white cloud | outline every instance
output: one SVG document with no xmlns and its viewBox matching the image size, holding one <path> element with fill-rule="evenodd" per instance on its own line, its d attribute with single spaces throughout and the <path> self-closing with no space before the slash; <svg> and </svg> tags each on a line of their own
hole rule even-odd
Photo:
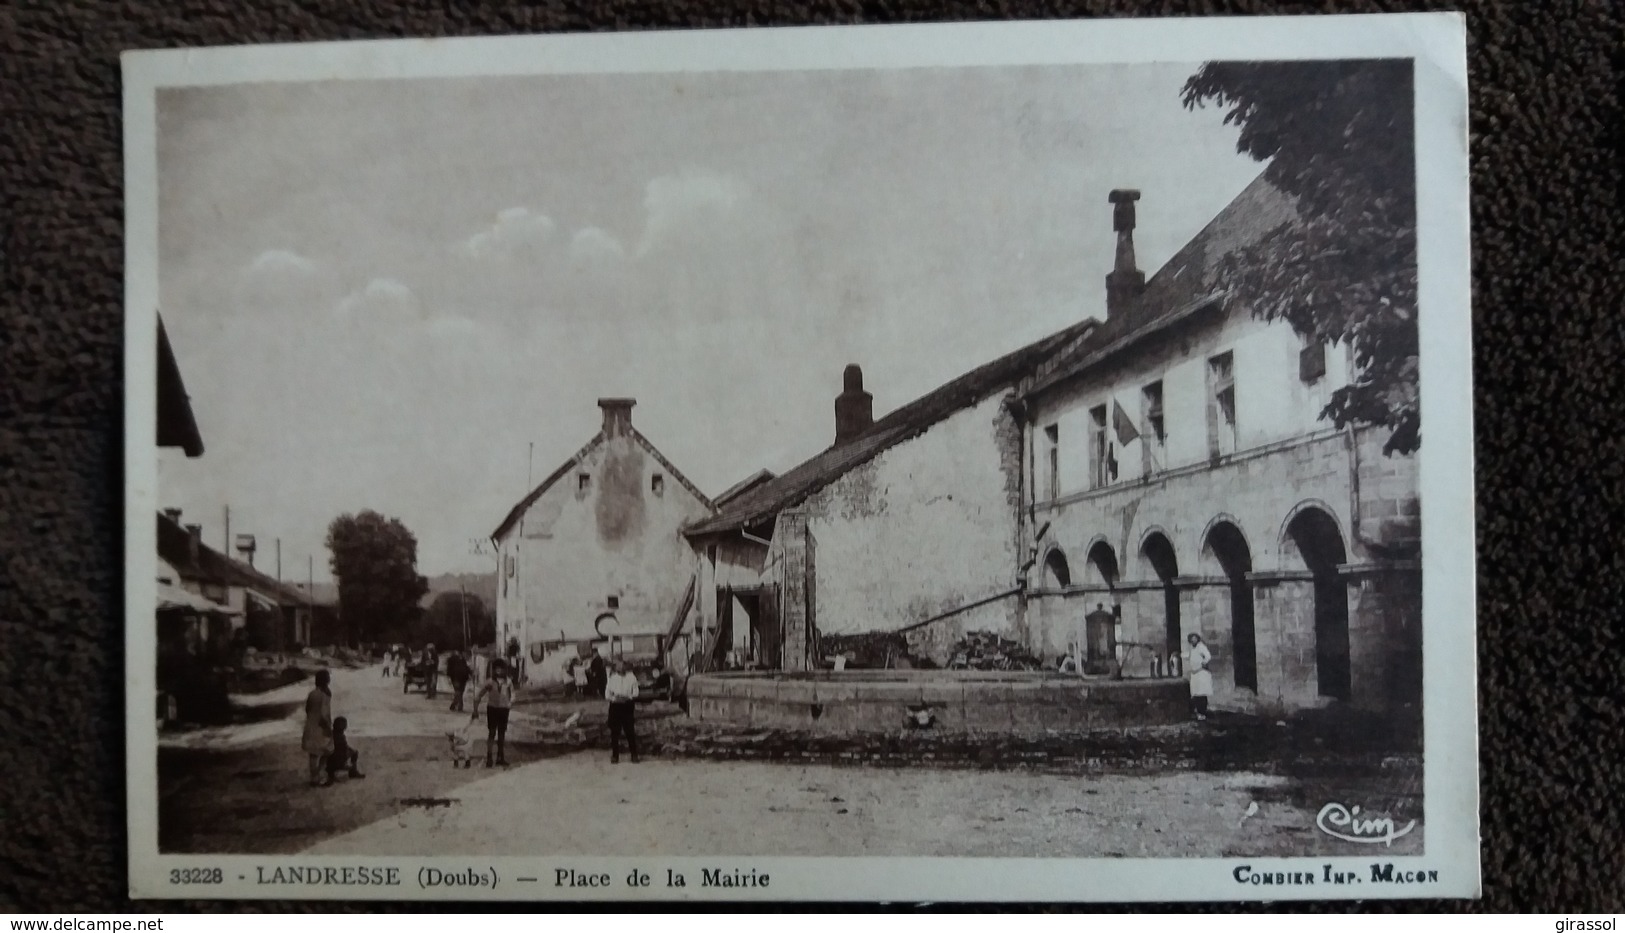
<svg viewBox="0 0 1625 933">
<path fill-rule="evenodd" d="M 618 239 L 603 229 L 596 227 L 587 227 L 576 232 L 572 238 L 569 248 L 569 256 L 572 263 L 578 266 L 586 266 L 618 261 L 625 258 L 625 250 Z"/>
<path fill-rule="evenodd" d="M 292 251 L 281 249 L 270 249 L 260 253 L 248 266 L 249 273 L 255 275 L 308 276 L 316 274 L 317 266 L 315 262 Z"/>
<path fill-rule="evenodd" d="M 477 259 L 516 259 L 533 258 L 552 243 L 558 230 L 551 217 L 531 211 L 528 207 L 519 206 L 506 209 L 500 212 L 491 226 L 467 239 L 463 244 L 464 252 Z"/>
<path fill-rule="evenodd" d="M 674 242 L 680 242 L 713 225 L 726 223 L 751 196 L 749 188 L 737 179 L 707 171 L 691 170 L 679 174 L 657 177 L 647 185 L 645 199 L 646 224 L 637 251 L 639 255 L 646 255 Z"/>
<path fill-rule="evenodd" d="M 237 310 L 250 317 L 258 319 L 273 319 L 287 315 L 306 316 L 324 310 L 334 298 L 331 275 L 316 262 L 295 252 L 284 249 L 270 249 L 261 252 L 236 272 L 233 296 Z"/>
<path fill-rule="evenodd" d="M 411 288 L 396 279 L 388 278 L 374 278 L 366 286 L 351 293 L 338 304 L 337 311 L 341 317 L 357 321 L 388 320 L 417 320 L 423 316 L 423 306 Z"/>
</svg>

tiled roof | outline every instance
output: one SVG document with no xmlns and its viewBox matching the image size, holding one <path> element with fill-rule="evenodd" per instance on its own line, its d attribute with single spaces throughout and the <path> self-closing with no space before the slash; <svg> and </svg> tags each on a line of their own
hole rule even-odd
<svg viewBox="0 0 1625 933">
<path fill-rule="evenodd" d="M 1269 183 L 1261 174 L 1151 277 L 1144 290 L 1127 309 L 1112 315 L 1084 344 L 1058 354 L 1038 367 L 1029 395 L 1037 393 L 1066 380 L 1186 318 L 1226 299 L 1216 283 L 1218 266 L 1228 252 L 1255 244 L 1283 225 L 1299 223 L 1299 216 L 1292 198 Z"/>
<path fill-rule="evenodd" d="M 714 498 L 714 503 L 720 508 L 744 493 L 774 479 L 776 474 L 766 469 L 761 469 L 731 486 Z"/>
<path fill-rule="evenodd" d="M 965 374 L 890 413 L 854 439 L 828 449 L 770 481 L 749 490 L 724 505 L 716 516 L 690 524 L 684 534 L 695 535 L 735 530 L 758 524 L 797 504 L 851 470 L 896 445 L 914 437 L 958 411 L 976 405 L 997 391 L 1013 385 L 1042 359 L 1079 341 L 1093 330 L 1099 322 L 1089 319 L 1028 345 Z"/>
<path fill-rule="evenodd" d="M 278 582 L 274 578 L 229 557 L 200 542 L 195 561 L 190 551 L 190 532 L 169 516 L 158 513 L 158 555 L 173 566 L 182 579 L 225 586 L 239 586 L 251 589 L 284 606 L 304 606 L 310 603 L 309 597 L 296 587 Z"/>
</svg>

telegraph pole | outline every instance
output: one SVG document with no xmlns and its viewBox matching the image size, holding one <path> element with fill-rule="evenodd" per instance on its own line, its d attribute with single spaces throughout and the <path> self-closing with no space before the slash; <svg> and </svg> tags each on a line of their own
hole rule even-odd
<svg viewBox="0 0 1625 933">
<path fill-rule="evenodd" d="M 276 576 L 278 583 L 282 583 L 282 566 L 281 561 L 280 538 L 275 538 L 275 545 Z"/>
<path fill-rule="evenodd" d="M 459 586 L 460 594 L 460 606 L 462 618 L 462 625 L 464 637 L 464 648 L 465 654 L 469 649 L 470 636 L 468 615 L 466 603 L 466 588 L 461 582 Z"/>
</svg>

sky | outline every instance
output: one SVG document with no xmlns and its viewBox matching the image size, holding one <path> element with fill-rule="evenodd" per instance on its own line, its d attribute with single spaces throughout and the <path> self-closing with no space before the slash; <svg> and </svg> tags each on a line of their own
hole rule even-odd
<svg viewBox="0 0 1625 933">
<path fill-rule="evenodd" d="M 1178 89 L 1199 64 L 1185 64 L 640 75 L 569 75 L 269 84 L 164 90 L 158 98 L 160 306 L 207 449 L 201 459 L 160 452 L 160 499 L 221 548 L 228 505 L 232 533 L 257 535 L 256 566 L 272 572 L 279 539 L 284 578 L 330 580 L 323 538 L 333 517 L 370 508 L 399 519 L 418 537 L 419 572 L 490 571 L 493 559 L 475 552 L 515 502 L 595 435 L 601 396 L 634 396 L 633 422 L 694 484 L 712 495 L 763 467 L 780 473 L 830 445 L 843 366 L 861 364 L 877 417 L 998 355 L 1087 317 L 1101 317 L 1114 244 L 1108 191 L 1138 187 L 1138 265 L 1152 273 L 1260 172 L 1216 109 L 1183 110 Z"/>
</svg>

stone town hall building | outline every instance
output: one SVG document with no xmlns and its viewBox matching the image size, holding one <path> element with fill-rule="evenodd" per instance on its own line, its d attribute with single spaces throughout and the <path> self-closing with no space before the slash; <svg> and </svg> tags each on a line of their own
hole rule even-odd
<svg viewBox="0 0 1625 933">
<path fill-rule="evenodd" d="M 670 619 L 664 643 L 696 646 L 674 666 L 740 661 L 771 669 L 806 670 L 828 666 L 827 637 L 904 632 L 910 652 L 940 665 L 967 631 L 995 631 L 1052 660 L 1078 646 L 1088 670 L 1104 676 L 1178 676 L 1186 635 L 1199 631 L 1212 648 L 1216 707 L 1267 713 L 1341 703 L 1381 710 L 1420 701 L 1421 599 L 1418 476 L 1414 456 L 1383 456 L 1381 429 L 1338 430 L 1318 416 L 1332 393 L 1353 375 L 1344 347 L 1306 343 L 1285 323 L 1264 321 L 1215 285 L 1217 265 L 1229 253 L 1299 220 L 1291 200 L 1259 177 L 1149 279 L 1135 267 L 1135 191 L 1112 192 L 1117 266 L 1108 278 L 1105 320 L 1090 318 L 975 369 L 876 420 L 860 369 L 848 366 L 835 407 L 834 443 L 800 465 L 713 503 L 664 465 L 676 486 L 605 564 L 620 568 L 634 552 L 649 573 L 617 583 L 573 556 L 530 571 L 590 594 L 547 610 L 586 619 L 615 586 L 635 586 L 642 629 Z M 516 529 L 527 510 L 584 518 L 551 521 L 549 534 L 606 544 L 582 498 L 599 495 L 591 485 L 572 490 L 564 476 L 592 472 L 571 463 L 511 515 L 496 537 L 505 556 L 562 547 Z M 532 633 L 559 628 L 522 595 L 498 603 L 508 618 L 525 618 Z M 623 440 L 642 459 L 624 478 L 647 501 L 654 449 Z M 609 417 L 602 438 L 618 437 Z"/>
<path fill-rule="evenodd" d="M 1147 282 L 1133 263 L 1134 192 L 1114 192 L 1118 267 L 1108 278 L 1108 318 L 1086 343 L 1048 360 L 1015 392 L 1029 472 L 1021 516 L 1037 536 L 1039 578 L 1029 582 L 1025 628 L 1030 641 L 1052 650 L 1079 632 L 1078 619 L 1097 607 L 1117 607 L 1116 650 L 1126 668 L 1142 670 L 1181 651 L 1188 633 L 1201 633 L 1214 654 L 1215 703 L 1245 711 L 1306 708 L 1337 700 L 1372 709 L 1421 700 L 1419 506 L 1416 458 L 1383 455 L 1384 429 L 1337 429 L 1318 417 L 1330 395 L 1353 375 L 1345 347 L 1304 342 L 1287 324 L 1257 319 L 1246 305 L 1213 288 L 1213 267 L 1228 253 L 1298 219 L 1291 200 L 1259 178 Z"/>
</svg>

